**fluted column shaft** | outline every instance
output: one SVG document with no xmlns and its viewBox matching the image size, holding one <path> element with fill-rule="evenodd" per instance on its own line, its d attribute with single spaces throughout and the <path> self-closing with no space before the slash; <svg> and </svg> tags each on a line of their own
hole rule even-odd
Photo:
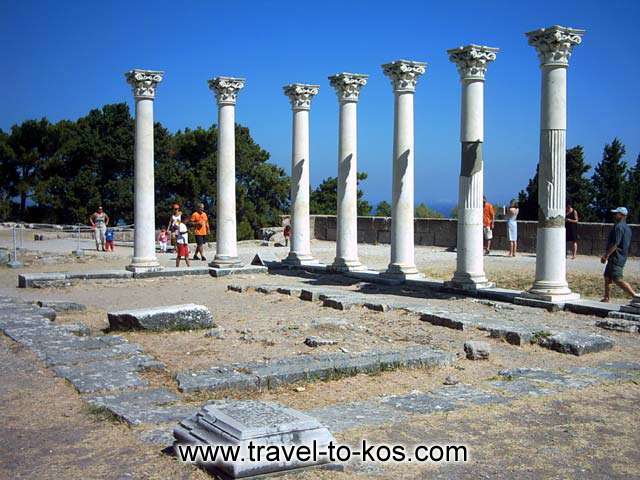
<svg viewBox="0 0 640 480">
<path fill-rule="evenodd" d="M 154 181 L 154 121 L 153 106 L 156 88 L 163 78 L 163 72 L 143 70 L 132 70 L 125 75 L 129 84 L 133 87 L 135 102 L 135 131 L 134 164 L 134 252 L 130 265 L 126 268 L 133 272 L 155 270 L 160 268 L 155 252 L 155 204 Z"/>
<path fill-rule="evenodd" d="M 484 78 L 487 65 L 495 60 L 498 49 L 484 46 L 470 45 L 448 51 L 451 61 L 457 64 L 461 80 L 461 162 L 459 184 L 457 238 L 457 267 L 451 282 L 452 286 L 467 289 L 485 288 L 491 286 L 484 273 L 483 238 L 483 159 L 484 125 Z"/>
<path fill-rule="evenodd" d="M 527 33 L 529 44 L 536 48 L 540 59 L 542 76 L 541 89 L 540 145 L 538 183 L 538 217 L 535 282 L 529 293 L 541 299 L 552 301 L 577 298 L 579 296 L 571 292 L 566 279 L 566 247 L 565 224 L 566 192 L 566 83 L 568 63 L 573 47 L 581 42 L 581 36 L 585 31 L 555 26 L 549 28 Z"/>
<path fill-rule="evenodd" d="M 217 178 L 216 215 L 216 254 L 210 265 L 217 268 L 237 267 L 241 265 L 238 257 L 237 244 L 236 211 L 235 136 L 235 107 L 239 90 L 245 87 L 245 79 L 230 77 L 217 77 L 209 81 L 210 89 L 215 93 L 218 106 Z"/>
<path fill-rule="evenodd" d="M 414 94 L 418 77 L 425 72 L 426 63 L 400 60 L 383 65 L 383 71 L 391 79 L 394 90 L 394 140 L 393 153 L 392 196 L 391 251 L 389 265 L 385 274 L 392 276 L 399 276 L 404 278 L 418 276 L 419 273 L 415 265 L 414 242 Z"/>
<path fill-rule="evenodd" d="M 342 73 L 329 78 L 338 95 L 339 105 L 339 142 L 337 192 L 337 221 L 336 256 L 331 267 L 337 271 L 355 271 L 364 269 L 358 258 L 357 235 L 357 224 L 358 220 L 357 201 L 358 186 L 357 173 L 357 104 L 360 88 L 366 84 L 367 76 L 356 74 Z"/>
<path fill-rule="evenodd" d="M 311 254 L 310 239 L 309 197 L 310 188 L 309 171 L 309 113 L 312 97 L 318 93 L 319 87 L 314 85 L 296 84 L 284 86 L 284 92 L 290 99 L 293 113 L 292 134 L 291 202 L 291 231 L 290 253 L 284 261 L 292 265 L 299 265 L 317 263 Z"/>
</svg>

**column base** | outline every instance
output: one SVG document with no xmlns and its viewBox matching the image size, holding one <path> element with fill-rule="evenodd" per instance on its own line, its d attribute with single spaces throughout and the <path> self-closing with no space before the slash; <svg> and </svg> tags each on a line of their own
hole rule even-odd
<svg viewBox="0 0 640 480">
<path fill-rule="evenodd" d="M 342 273 L 345 272 L 354 272 L 365 271 L 368 269 L 357 260 L 347 260 L 340 258 L 336 257 L 331 265 L 328 265 L 327 269 L 331 271 Z"/>
<path fill-rule="evenodd" d="M 578 300 L 580 298 L 580 294 L 572 292 L 566 283 L 547 281 L 537 281 L 528 292 L 524 292 L 523 296 L 526 297 L 556 303 L 560 303 L 568 301 Z"/>
<path fill-rule="evenodd" d="M 141 272 L 158 271 L 163 269 L 156 258 L 139 258 L 133 257 L 131 264 L 125 267 L 126 270 L 136 273 Z"/>
<path fill-rule="evenodd" d="M 473 291 L 495 287 L 495 283 L 489 281 L 484 274 L 474 276 L 469 274 L 456 272 L 451 280 L 444 282 L 444 287 L 468 291 Z"/>
<path fill-rule="evenodd" d="M 243 263 L 239 259 L 237 256 L 235 257 L 219 255 L 216 254 L 213 260 L 209 264 L 210 267 L 217 268 L 235 268 L 242 267 Z"/>
<path fill-rule="evenodd" d="M 282 261 L 283 264 L 291 266 L 315 265 L 319 264 L 319 261 L 309 254 L 301 254 L 294 252 L 290 252 L 288 256 L 284 259 Z"/>
<path fill-rule="evenodd" d="M 385 272 L 381 273 L 382 276 L 389 278 L 414 279 L 418 279 L 424 277 L 417 269 L 414 265 L 396 264 L 390 264 Z"/>
<path fill-rule="evenodd" d="M 631 301 L 628 305 L 624 305 L 620 307 L 620 311 L 626 313 L 630 313 L 640 315 L 640 295 L 635 295 Z"/>
</svg>

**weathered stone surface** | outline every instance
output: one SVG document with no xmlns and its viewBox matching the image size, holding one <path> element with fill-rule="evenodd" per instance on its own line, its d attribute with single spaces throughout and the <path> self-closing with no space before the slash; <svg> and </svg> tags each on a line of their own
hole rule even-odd
<svg viewBox="0 0 640 480">
<path fill-rule="evenodd" d="M 310 336 L 305 339 L 304 343 L 308 346 L 313 348 L 316 347 L 330 345 L 335 345 L 337 342 L 334 340 L 324 338 L 315 336 Z"/>
<path fill-rule="evenodd" d="M 41 282 L 63 281 L 67 278 L 64 273 L 56 272 L 52 272 L 48 273 L 27 273 L 18 275 L 18 288 L 34 288 L 34 282 Z"/>
<path fill-rule="evenodd" d="M 348 320 L 340 318 L 322 317 L 317 319 L 313 319 L 310 324 L 311 328 L 326 329 L 345 329 L 352 326 Z"/>
<path fill-rule="evenodd" d="M 268 273 L 268 268 L 264 266 L 248 265 L 250 266 L 246 266 L 234 268 L 209 268 L 209 274 L 214 277 L 220 277 L 233 275 L 250 274 L 257 274 Z"/>
<path fill-rule="evenodd" d="M 362 304 L 348 297 L 344 296 L 343 297 L 331 296 L 323 300 L 323 306 L 340 310 L 349 310 L 357 306 L 361 306 Z"/>
<path fill-rule="evenodd" d="M 39 307 L 44 308 L 52 309 L 56 312 L 72 312 L 85 311 L 86 307 L 85 305 L 73 302 L 61 301 L 38 301 L 37 303 Z"/>
<path fill-rule="evenodd" d="M 307 288 L 302 288 L 300 294 L 300 298 L 301 300 L 310 301 L 318 301 L 320 293 L 316 290 L 312 290 Z"/>
<path fill-rule="evenodd" d="M 270 268 L 276 268 L 281 266 L 281 262 L 274 253 L 266 251 L 256 253 L 251 262 L 251 265 L 256 266 L 262 266 Z"/>
<path fill-rule="evenodd" d="M 124 357 L 141 353 L 142 349 L 138 344 L 126 343 L 103 348 L 85 349 L 80 349 L 75 346 L 67 347 L 56 349 L 48 349 L 44 357 L 45 363 L 50 366 L 65 365 L 70 365 L 94 362 L 114 359 L 120 357 Z"/>
<path fill-rule="evenodd" d="M 384 312 L 389 311 L 390 309 L 389 305 L 387 303 L 377 302 L 364 302 L 363 307 L 373 311 Z"/>
<path fill-rule="evenodd" d="M 423 313 L 420 318 L 421 320 L 436 326 L 441 326 L 453 329 L 460 330 L 464 330 L 470 327 L 469 323 L 462 320 L 450 318 L 451 317 L 441 314 L 428 312 L 430 313 Z"/>
<path fill-rule="evenodd" d="M 491 326 L 488 330 L 492 338 L 502 338 L 511 344 L 520 346 L 535 343 L 539 331 L 534 327 L 528 327 L 512 325 L 503 325 Z"/>
<path fill-rule="evenodd" d="M 212 327 L 213 321 L 212 316 L 206 306 L 191 304 L 186 304 L 182 305 L 178 305 L 141 309 L 116 311 L 108 313 L 108 318 L 111 330 L 120 330 L 139 329 L 156 331 L 196 329 Z"/>
<path fill-rule="evenodd" d="M 203 443 L 214 445 L 222 443 L 239 446 L 241 458 L 249 459 L 248 443 L 260 445 L 311 445 L 315 442 L 319 450 L 327 450 L 329 442 L 335 441 L 329 431 L 315 419 L 298 411 L 272 403 L 247 400 L 228 400 L 205 405 L 195 416 L 182 421 L 173 431 L 177 444 Z M 314 464 L 293 459 L 289 461 L 274 462 L 226 461 L 221 460 L 214 464 L 202 465 L 214 473 L 221 472 L 228 477 L 235 478 L 273 473 L 312 465 Z M 327 458 L 322 458 L 319 463 L 325 463 Z"/>
<path fill-rule="evenodd" d="M 148 382 L 140 378 L 136 372 L 151 369 L 162 369 L 165 365 L 145 355 L 136 355 L 123 360 L 109 360 L 70 366 L 54 366 L 54 371 L 57 375 L 66 379 L 81 393 L 90 393 L 102 390 L 116 390 L 126 388 L 146 386 Z"/>
<path fill-rule="evenodd" d="M 527 297 L 515 297 L 512 302 L 519 305 L 534 307 L 539 308 L 543 308 L 551 312 L 556 312 L 561 310 L 564 308 L 564 304 L 560 304 L 543 300 Z"/>
<path fill-rule="evenodd" d="M 125 270 L 102 270 L 98 271 L 69 272 L 65 272 L 66 279 L 85 280 L 122 280 L 131 279 L 134 277 L 133 272 Z"/>
<path fill-rule="evenodd" d="M 248 290 L 246 286 L 231 284 L 227 286 L 227 290 L 230 291 L 241 293 L 242 293 Z"/>
<path fill-rule="evenodd" d="M 565 303 L 565 309 L 575 313 L 605 317 L 611 312 L 617 311 L 620 309 L 619 305 L 612 303 L 605 303 L 583 299 L 583 300 L 572 301 Z"/>
<path fill-rule="evenodd" d="M 640 322 L 640 314 L 637 314 L 620 311 L 613 311 L 608 313 L 608 318 L 620 319 L 637 322 Z"/>
<path fill-rule="evenodd" d="M 234 389 L 243 390 L 249 390 L 258 388 L 256 376 L 227 367 L 216 367 L 208 370 L 196 372 L 181 372 L 176 375 L 176 380 L 179 386 L 180 391 L 187 392 L 193 392 L 203 390 L 213 391 Z"/>
<path fill-rule="evenodd" d="M 169 405 L 177 402 L 179 398 L 173 393 L 163 388 L 129 391 L 121 393 L 91 397 L 86 399 L 90 404 L 107 409 L 118 418 L 131 425 L 150 424 L 159 424 L 179 421 L 196 413 L 198 407 L 187 405 Z"/>
<path fill-rule="evenodd" d="M 640 323 L 635 321 L 619 319 L 608 318 L 596 322 L 596 326 L 604 329 L 622 332 L 634 333 L 638 333 L 640 330 Z"/>
<path fill-rule="evenodd" d="M 179 373 L 176 378 L 182 391 L 235 389 L 273 388 L 278 385 L 311 380 L 328 379 L 338 376 L 353 375 L 403 367 L 432 367 L 448 365 L 454 361 L 454 355 L 422 346 L 415 346 L 399 351 L 371 351 L 359 353 L 331 353 L 280 358 L 269 362 L 255 362 L 224 367 L 216 367 L 205 371 Z"/>
<path fill-rule="evenodd" d="M 219 338 L 220 339 L 224 338 L 224 329 L 221 327 L 214 327 L 205 333 L 205 337 L 215 338 Z"/>
<path fill-rule="evenodd" d="M 376 426 L 403 421 L 408 418 L 408 414 L 405 412 L 396 408 L 391 404 L 383 403 L 378 399 L 368 401 L 336 404 L 316 409 L 306 412 L 311 416 L 315 418 L 333 432 L 338 432 L 362 426 Z"/>
<path fill-rule="evenodd" d="M 89 336 L 91 333 L 90 328 L 81 322 L 66 324 L 61 325 L 57 325 L 60 329 L 68 333 L 80 336 Z"/>
<path fill-rule="evenodd" d="M 295 297 L 300 297 L 301 292 L 301 288 L 291 287 L 279 287 L 277 290 L 278 293 Z"/>
<path fill-rule="evenodd" d="M 468 341 L 464 343 L 464 349 L 467 359 L 472 360 L 483 360 L 488 359 L 490 354 L 491 348 L 487 342 L 477 341 Z"/>
<path fill-rule="evenodd" d="M 268 294 L 277 293 L 279 287 L 277 286 L 263 285 L 255 287 L 255 291 L 259 293 Z"/>
<path fill-rule="evenodd" d="M 547 337 L 541 337 L 538 342 L 543 347 L 563 353 L 568 353 L 579 356 L 584 354 L 608 350 L 613 347 L 613 342 L 610 338 L 594 334 L 590 334 L 578 332 L 570 332 L 566 331 L 557 333 Z"/>
</svg>

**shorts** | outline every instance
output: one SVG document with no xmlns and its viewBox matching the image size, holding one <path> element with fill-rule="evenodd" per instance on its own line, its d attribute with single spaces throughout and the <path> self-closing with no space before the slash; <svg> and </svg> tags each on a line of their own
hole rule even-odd
<svg viewBox="0 0 640 480">
<path fill-rule="evenodd" d="M 189 255 L 189 249 L 187 244 L 181 243 L 177 245 L 177 253 L 178 257 L 188 257 Z"/>
<path fill-rule="evenodd" d="M 484 239 L 486 240 L 490 240 L 493 238 L 492 229 L 489 227 L 483 227 L 483 231 Z"/>
<path fill-rule="evenodd" d="M 206 235 L 195 235 L 195 238 L 197 246 L 201 246 L 205 244 L 206 242 Z"/>
<path fill-rule="evenodd" d="M 608 261 L 605 268 L 604 272 L 604 276 L 613 280 L 623 280 L 623 272 L 624 266 L 612 261 Z"/>
</svg>

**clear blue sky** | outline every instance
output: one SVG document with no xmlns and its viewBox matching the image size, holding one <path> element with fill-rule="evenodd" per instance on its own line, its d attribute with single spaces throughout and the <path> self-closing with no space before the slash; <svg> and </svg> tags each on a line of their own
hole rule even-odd
<svg viewBox="0 0 640 480">
<path fill-rule="evenodd" d="M 640 76 L 640 1 L 472 1 L 324 1 L 318 2 L 260 1 L 64 1 L 0 0 L 0 36 L 3 73 L 0 77 L 0 128 L 5 129 L 28 118 L 74 119 L 103 104 L 126 101 L 132 106 L 132 94 L 122 74 L 133 67 L 167 71 L 156 97 L 156 119 L 173 131 L 186 127 L 207 126 L 216 121 L 215 101 L 205 82 L 215 75 L 243 76 L 248 80 L 237 104 L 237 120 L 251 129 L 254 139 L 272 154 L 272 161 L 290 171 L 291 111 L 281 86 L 291 82 L 317 83 L 322 86 L 311 110 L 311 177 L 314 185 L 337 172 L 337 101 L 326 76 L 342 71 L 371 74 L 359 103 L 359 170 L 370 173 L 364 187 L 370 202 L 390 198 L 393 103 L 391 86 L 381 72 L 380 64 L 400 58 L 428 61 L 428 69 L 418 85 L 415 101 L 416 168 L 416 202 L 456 203 L 459 165 L 459 83 L 455 65 L 449 62 L 445 50 L 470 42 L 502 48 L 496 61 L 488 69 L 485 98 L 485 188 L 489 199 L 504 203 L 525 186 L 537 163 L 539 130 L 539 66 L 534 49 L 528 46 L 523 32 L 557 23 L 588 30 L 582 44 L 575 49 L 569 70 L 568 95 L 569 112 L 568 145 L 583 144 L 590 164 L 600 160 L 603 145 L 617 135 L 627 146 L 627 161 L 633 162 L 640 151 L 640 90 L 636 85 Z"/>
</svg>

